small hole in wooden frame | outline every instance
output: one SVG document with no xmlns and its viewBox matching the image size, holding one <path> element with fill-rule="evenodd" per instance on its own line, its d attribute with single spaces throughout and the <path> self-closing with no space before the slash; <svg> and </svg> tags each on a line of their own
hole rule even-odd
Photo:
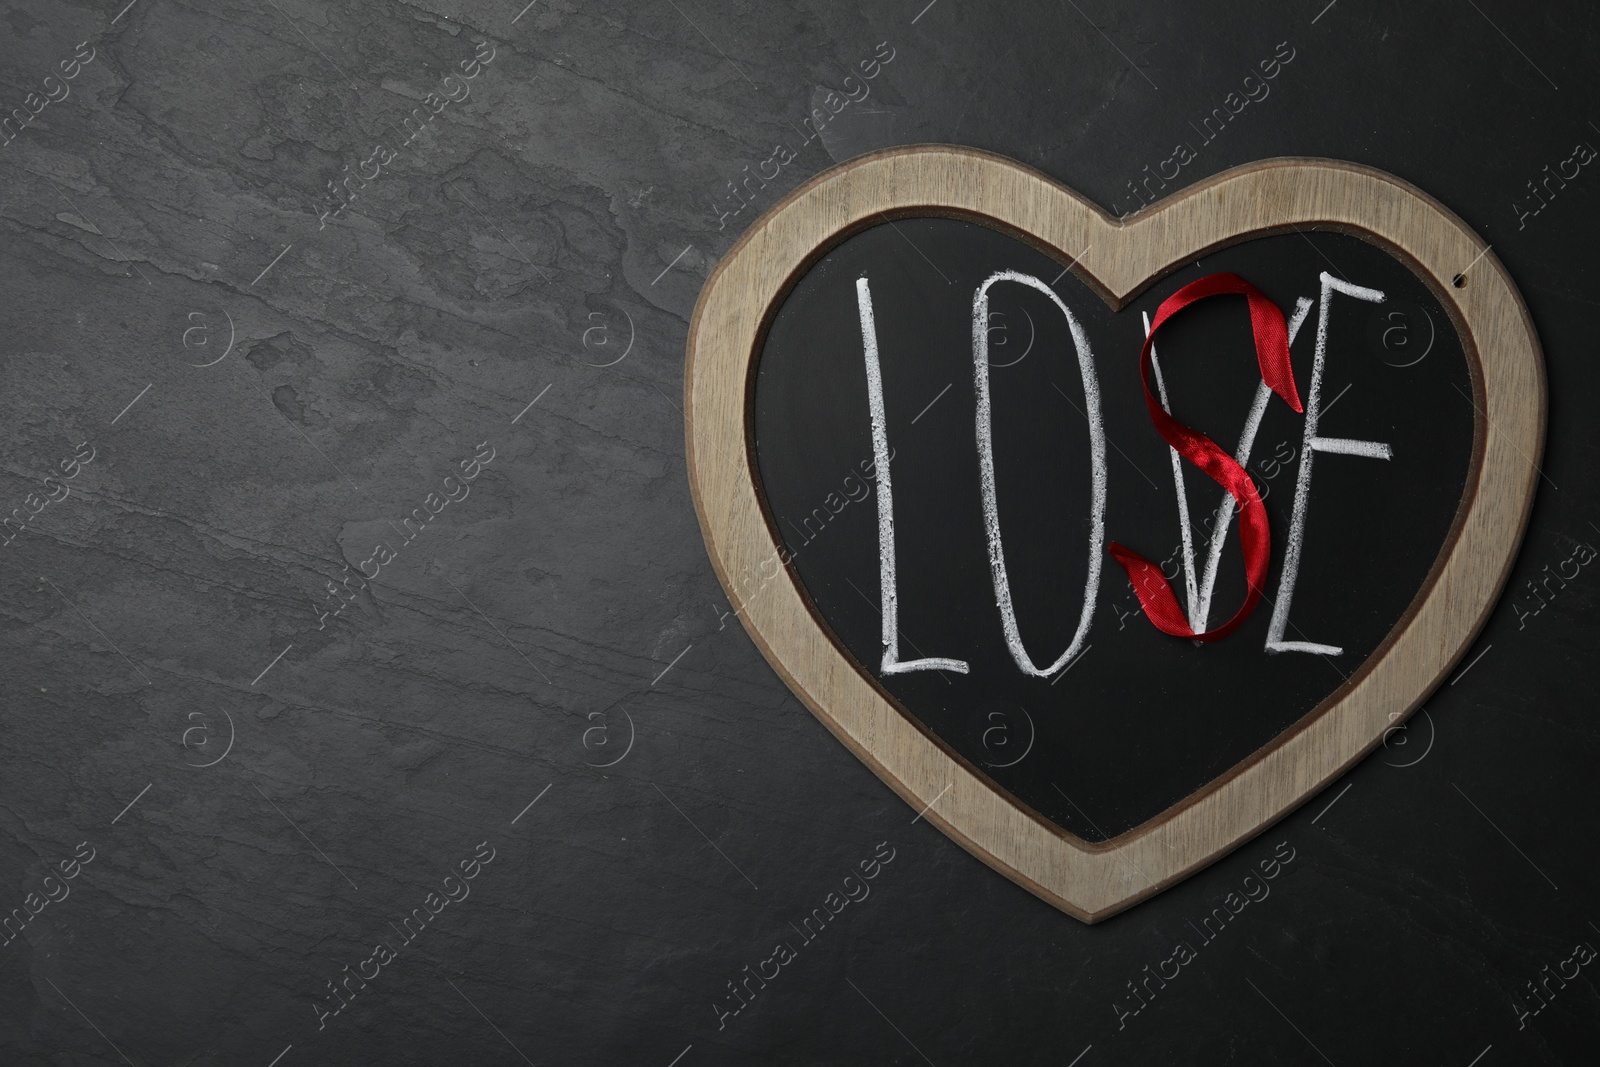
<svg viewBox="0 0 1600 1067">
<path fill-rule="evenodd" d="M 1452 284 L 1454 288 L 1460 289 L 1465 288 L 1467 281 L 1467 276 L 1463 273 L 1455 275 L 1452 279 Z"/>
</svg>

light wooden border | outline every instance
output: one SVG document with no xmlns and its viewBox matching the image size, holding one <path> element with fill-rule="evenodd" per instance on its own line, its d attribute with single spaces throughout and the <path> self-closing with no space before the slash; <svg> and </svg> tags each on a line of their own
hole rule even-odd
<svg viewBox="0 0 1600 1067">
<path fill-rule="evenodd" d="M 1538 477 L 1546 401 L 1541 351 L 1525 306 L 1504 268 L 1462 220 L 1409 184 L 1369 167 L 1329 160 L 1283 157 L 1223 172 L 1122 221 L 1031 169 L 989 152 L 925 144 L 876 152 L 831 169 L 800 187 L 757 220 L 720 262 L 701 293 L 689 331 L 685 383 L 686 445 L 692 495 L 713 566 L 757 647 L 813 714 L 908 803 L 973 854 L 1051 904 L 1086 922 L 1097 922 L 1165 888 L 1250 839 L 1306 800 L 1366 754 L 1419 705 L 1470 645 L 1498 597 L 1518 548 Z M 792 285 L 819 257 L 850 235 L 894 217 L 942 215 L 980 221 L 1023 238 L 1065 263 L 1115 309 L 1169 271 L 1211 250 L 1262 235 L 1305 227 L 1349 231 L 1388 248 L 1427 280 L 1453 319 L 1473 367 L 1477 451 L 1451 538 L 1406 617 L 1341 690 L 1221 778 L 1150 821 L 1110 841 L 1088 844 L 1031 811 L 922 729 L 829 637 L 784 559 L 760 497 L 748 433 L 754 368 L 769 322 Z M 747 601 L 732 578 L 748 572 L 762 579 Z"/>
</svg>

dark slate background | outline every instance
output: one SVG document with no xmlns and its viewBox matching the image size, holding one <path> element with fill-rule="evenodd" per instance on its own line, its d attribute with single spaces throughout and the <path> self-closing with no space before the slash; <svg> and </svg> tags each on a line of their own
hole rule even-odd
<svg viewBox="0 0 1600 1067">
<path fill-rule="evenodd" d="M 88 41 L 95 58 L 1 151 L 3 508 L 32 518 L 1 552 L 0 908 L 30 920 L 0 951 L 0 1063 L 61 1065 L 558 1064 L 1547 1064 L 1592 1062 L 1598 1030 L 1595 967 L 1551 978 L 1595 927 L 1595 568 L 1536 598 L 1525 583 L 1576 565 L 1600 534 L 1593 465 L 1596 176 L 1587 167 L 1535 213 L 1527 184 L 1599 137 L 1592 68 L 1600 33 L 1592 4 L 1404 3 L 836 3 L 222 0 L 25 0 L 0 13 L 0 118 Z M 703 278 L 759 209 L 835 161 L 884 145 L 946 140 L 1003 152 L 1124 211 L 1135 179 L 1286 40 L 1295 59 L 1182 173 L 1187 182 L 1260 157 L 1305 153 L 1367 162 L 1420 184 L 1476 227 L 1521 285 L 1546 347 L 1551 405 L 1540 492 L 1513 585 L 1462 670 L 1390 744 L 1265 836 L 1154 900 L 1093 928 L 1020 891 L 920 821 L 800 707 L 735 622 L 708 565 L 686 488 L 680 402 L 686 323 Z M 749 210 L 727 219 L 726 182 L 754 168 L 882 41 L 894 59 Z M 356 169 L 482 40 L 494 59 L 339 217 L 318 228 L 329 180 Z M 318 1030 L 318 999 L 483 844 L 494 860 L 340 1013 Z M 318 623 L 327 582 L 349 576 L 483 441 L 495 459 L 338 614 Z M 1282 841 L 1295 859 L 1213 942 L 1191 929 Z M 813 943 L 790 930 L 883 841 L 895 858 Z M 718 1022 L 729 985 L 788 939 L 799 953 L 747 1008 Z M 1198 955 L 1139 1012 L 1128 986 L 1184 938 Z M 75 851 L 95 857 L 68 882 L 43 880 Z"/>
</svg>

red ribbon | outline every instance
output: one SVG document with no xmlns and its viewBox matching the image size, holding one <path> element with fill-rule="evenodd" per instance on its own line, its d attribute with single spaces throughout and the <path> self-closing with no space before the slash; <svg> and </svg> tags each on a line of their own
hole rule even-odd
<svg viewBox="0 0 1600 1067">
<path fill-rule="evenodd" d="M 1150 389 L 1151 355 L 1155 335 L 1161 325 L 1184 307 L 1215 295 L 1244 295 L 1248 300 L 1255 349 L 1262 380 L 1298 413 L 1303 411 L 1293 378 L 1285 320 L 1280 308 L 1250 283 L 1233 273 L 1214 273 L 1183 287 L 1160 305 L 1142 347 L 1140 368 L 1150 418 L 1163 439 L 1180 455 L 1226 489 L 1239 505 L 1241 546 L 1245 561 L 1248 590 L 1244 603 L 1228 622 L 1199 634 L 1194 633 L 1160 567 L 1114 541 L 1107 550 L 1126 571 L 1147 617 L 1162 633 L 1204 641 L 1220 640 L 1238 628 L 1255 609 L 1263 593 L 1271 546 L 1267 514 L 1250 476 L 1234 459 L 1208 437 L 1178 422 L 1164 409 Z"/>
</svg>

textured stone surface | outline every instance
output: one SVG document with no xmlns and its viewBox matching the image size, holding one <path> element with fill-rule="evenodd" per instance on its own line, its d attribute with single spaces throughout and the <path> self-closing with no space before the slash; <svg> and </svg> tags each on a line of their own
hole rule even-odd
<svg viewBox="0 0 1600 1067">
<path fill-rule="evenodd" d="M 24 1064 L 297 1064 L 1394 1063 L 1565 1064 L 1591 1059 L 1600 1002 L 1588 968 L 1518 1026 L 1526 985 L 1600 935 L 1592 923 L 1597 587 L 1588 568 L 1540 601 L 1525 587 L 1600 535 L 1592 485 L 1596 178 L 1586 170 L 1536 203 L 1526 186 L 1590 141 L 1597 17 L 1586 5 L 1154 5 L 668 1 L 657 3 L 242 0 L 22 1 L 0 14 L 0 110 L 43 108 L 0 149 L 2 512 L 44 505 L 0 552 L 0 909 L 57 893 L 0 952 L 0 1062 Z M 1180 184 L 1259 157 L 1299 153 L 1357 159 L 1416 181 L 1478 228 L 1524 289 L 1547 352 L 1552 417 L 1542 485 L 1522 559 L 1468 669 L 1407 732 L 1279 829 L 1155 900 L 1094 929 L 1065 918 L 986 869 L 914 815 L 803 711 L 731 618 L 707 561 L 685 485 L 680 391 L 686 321 L 704 276 L 758 211 L 837 159 L 886 144 L 950 140 L 1006 153 L 1122 210 L 1134 204 L 1126 183 L 1157 164 L 1283 40 L 1296 52 L 1271 86 L 1183 169 Z M 865 898 L 807 943 L 790 929 L 886 840 L 894 853 Z M 1282 841 L 1296 858 L 1212 943 L 1190 930 Z M 893 52 L 862 100 L 807 145 L 797 125 L 884 41 Z M 395 927 L 485 842 L 494 858 L 406 945 Z M 799 950 L 752 1003 L 718 1024 L 728 985 L 787 939 Z M 396 529 L 474 455 L 485 441 L 494 459 L 407 543 Z M 751 208 L 732 216 L 727 186 L 785 143 L 797 154 Z M 1137 1016 L 1128 986 L 1187 937 L 1198 954 Z M 400 950 L 336 1017 L 327 983 L 363 964 L 380 940 Z M 336 617 L 325 585 L 367 567 L 379 542 L 396 553 Z M 371 168 L 375 144 L 395 152 L 337 218 L 328 181 Z M 493 49 L 465 96 L 443 78 Z M 53 84 L 85 40 L 94 58 Z M 406 118 L 441 109 L 409 145 Z M 80 841 L 94 858 L 59 880 Z"/>
</svg>

